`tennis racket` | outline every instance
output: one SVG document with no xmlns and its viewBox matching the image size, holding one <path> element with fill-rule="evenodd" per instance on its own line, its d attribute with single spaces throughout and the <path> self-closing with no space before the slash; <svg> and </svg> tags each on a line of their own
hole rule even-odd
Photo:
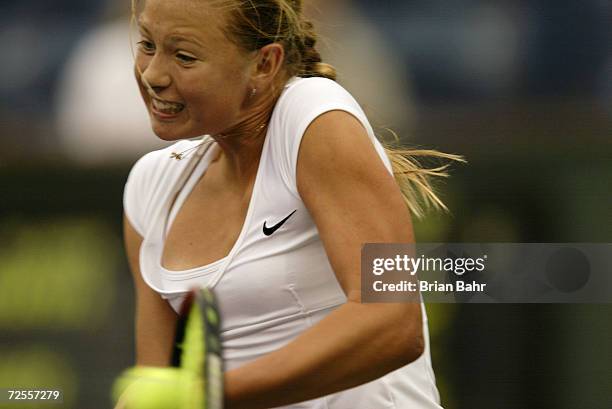
<svg viewBox="0 0 612 409">
<path fill-rule="evenodd" d="M 190 292 L 183 304 L 176 329 L 171 367 L 132 367 L 123 372 L 113 386 L 113 396 L 117 404 L 115 409 L 223 409 L 223 368 L 220 337 L 220 317 L 214 294 L 210 289 L 198 289 Z"/>
</svg>

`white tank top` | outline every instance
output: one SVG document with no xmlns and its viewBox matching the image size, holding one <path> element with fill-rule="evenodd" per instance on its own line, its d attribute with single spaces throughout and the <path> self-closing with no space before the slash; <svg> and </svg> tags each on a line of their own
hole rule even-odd
<svg viewBox="0 0 612 409">
<path fill-rule="evenodd" d="M 332 110 L 347 111 L 362 123 L 386 167 L 391 171 L 391 166 L 364 113 L 350 94 L 334 81 L 321 78 L 293 78 L 285 87 L 275 107 L 269 124 L 245 221 L 237 240 L 227 256 L 207 265 L 181 271 L 168 271 L 161 265 L 162 251 L 167 231 L 183 203 L 220 148 L 210 137 L 200 141 L 181 141 L 167 148 L 149 153 L 139 160 L 130 172 L 124 193 L 124 208 L 127 218 L 143 239 L 140 251 L 140 268 L 144 281 L 164 297 L 177 312 L 187 292 L 192 287 L 212 287 L 217 295 L 222 319 L 222 340 L 226 370 L 236 368 L 282 347 L 345 302 L 346 298 L 334 274 L 314 223 L 297 190 L 296 174 L 299 145 L 306 128 L 319 115 Z M 426 313 L 422 307 L 426 346 L 423 355 L 416 361 L 367 384 L 345 391 L 291 406 L 285 408 L 332 409 L 440 408 L 430 357 Z M 264 222 L 269 228 L 292 214 L 271 236 L 263 233 Z M 185 158 L 179 161 L 170 157 L 172 152 L 185 152 Z"/>
</svg>

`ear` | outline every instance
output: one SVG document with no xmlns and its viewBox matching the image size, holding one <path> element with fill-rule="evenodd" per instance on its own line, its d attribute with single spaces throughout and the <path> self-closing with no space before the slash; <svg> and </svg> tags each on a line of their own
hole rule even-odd
<svg viewBox="0 0 612 409">
<path fill-rule="evenodd" d="M 283 66 L 284 58 L 284 50 L 281 44 L 276 43 L 272 43 L 261 48 L 258 52 L 256 58 L 256 63 L 254 68 L 253 79 L 257 84 L 258 87 L 267 86 L 272 83 Z"/>
</svg>

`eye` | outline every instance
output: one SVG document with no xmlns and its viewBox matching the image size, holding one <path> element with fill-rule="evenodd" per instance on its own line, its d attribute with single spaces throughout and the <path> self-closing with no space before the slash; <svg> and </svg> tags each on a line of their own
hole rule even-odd
<svg viewBox="0 0 612 409">
<path fill-rule="evenodd" d="M 147 40 L 142 40 L 136 43 L 141 51 L 142 51 L 146 54 L 150 54 L 155 51 L 155 47 L 153 43 Z"/>
<path fill-rule="evenodd" d="M 182 63 L 186 65 L 195 62 L 197 59 L 194 57 L 181 52 L 180 52 L 176 54 L 176 58 Z"/>
</svg>

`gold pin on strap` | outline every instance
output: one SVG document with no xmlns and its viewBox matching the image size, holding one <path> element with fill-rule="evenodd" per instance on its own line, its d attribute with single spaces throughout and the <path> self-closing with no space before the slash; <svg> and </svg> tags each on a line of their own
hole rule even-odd
<svg viewBox="0 0 612 409">
<path fill-rule="evenodd" d="M 190 155 L 194 151 L 201 147 L 204 143 L 204 141 L 192 147 L 180 152 L 172 152 L 170 156 L 172 159 L 181 160 Z"/>
</svg>

